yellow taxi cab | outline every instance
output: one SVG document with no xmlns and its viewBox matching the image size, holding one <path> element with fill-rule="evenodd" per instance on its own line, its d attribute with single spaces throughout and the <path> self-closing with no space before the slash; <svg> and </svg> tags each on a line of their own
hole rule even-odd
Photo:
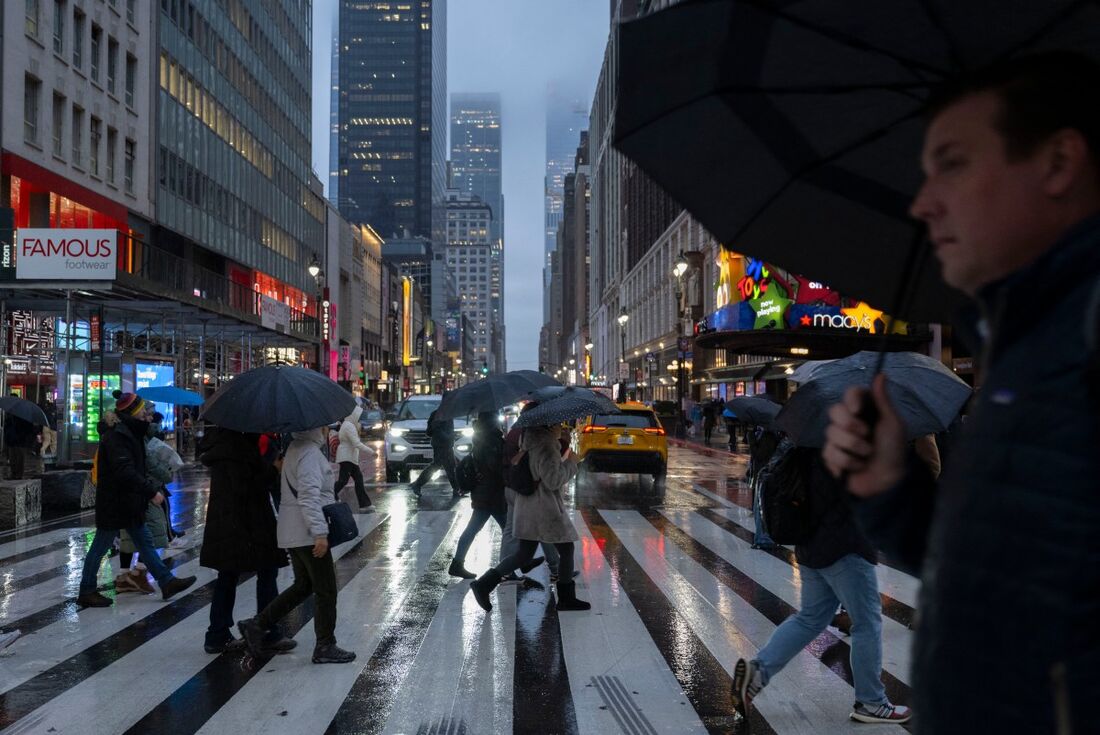
<svg viewBox="0 0 1100 735">
<path fill-rule="evenodd" d="M 652 474 L 655 481 L 662 481 L 666 474 L 668 451 L 667 436 L 651 407 L 637 401 L 617 404 L 622 414 L 597 415 L 588 417 L 578 425 L 576 437 L 576 454 L 583 470 L 597 472 Z"/>
</svg>

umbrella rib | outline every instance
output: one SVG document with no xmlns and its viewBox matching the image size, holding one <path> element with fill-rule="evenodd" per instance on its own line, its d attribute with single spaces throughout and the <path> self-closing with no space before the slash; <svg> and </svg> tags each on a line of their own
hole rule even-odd
<svg viewBox="0 0 1100 735">
<path fill-rule="evenodd" d="M 998 62 L 1010 57 L 1014 54 L 1029 47 L 1042 37 L 1053 27 L 1075 13 L 1089 5 L 1098 6 L 1097 0 L 1078 0 L 1069 5 L 1061 12 L 1052 17 L 1049 22 L 1038 29 L 1023 41 L 1013 48 L 1005 51 L 998 58 Z"/>
<path fill-rule="evenodd" d="M 955 40 L 944 25 L 939 13 L 932 7 L 929 0 L 918 0 L 918 4 L 924 12 L 929 21 L 942 35 L 946 44 L 948 53 L 955 67 L 960 68 L 964 68 L 961 56 Z"/>
<path fill-rule="evenodd" d="M 948 76 L 948 70 L 938 68 L 926 63 L 904 57 L 894 52 L 880 48 L 860 39 L 836 30 L 817 25 L 773 6 L 765 0 L 743 0 L 746 4 L 754 7 L 761 12 L 777 17 L 790 23 L 851 48 L 880 55 L 895 61 L 907 69 L 915 73 L 919 69 L 936 75 L 941 79 Z"/>
</svg>

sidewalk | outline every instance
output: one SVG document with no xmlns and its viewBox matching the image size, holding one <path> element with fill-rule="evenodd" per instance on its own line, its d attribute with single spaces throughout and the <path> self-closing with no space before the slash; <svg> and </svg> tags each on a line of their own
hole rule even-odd
<svg viewBox="0 0 1100 735">
<path fill-rule="evenodd" d="M 748 459 L 747 447 L 744 442 L 738 442 L 738 451 L 731 452 L 728 447 L 728 435 L 715 432 L 712 436 L 712 441 L 708 448 L 700 437 L 680 439 L 669 436 L 668 441 L 671 446 L 683 447 L 713 457 L 732 457 Z"/>
</svg>

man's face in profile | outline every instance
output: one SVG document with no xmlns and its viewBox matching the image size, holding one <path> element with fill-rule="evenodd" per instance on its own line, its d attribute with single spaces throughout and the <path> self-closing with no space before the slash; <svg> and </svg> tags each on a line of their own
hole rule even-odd
<svg viewBox="0 0 1100 735">
<path fill-rule="evenodd" d="M 1042 187 L 1042 170 L 1037 155 L 1013 160 L 1007 155 L 1004 135 L 994 126 L 1002 110 L 998 95 L 988 92 L 965 96 L 939 113 L 928 126 L 921 161 L 927 178 L 909 210 L 913 216 L 925 222 L 946 283 L 972 295 L 983 286 L 1005 276 L 1031 261 L 1042 228 L 1037 228 L 1047 196 Z"/>
</svg>

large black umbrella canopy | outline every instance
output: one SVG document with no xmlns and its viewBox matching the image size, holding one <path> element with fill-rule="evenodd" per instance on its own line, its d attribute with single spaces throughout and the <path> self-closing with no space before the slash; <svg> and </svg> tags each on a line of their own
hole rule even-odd
<svg viewBox="0 0 1100 735">
<path fill-rule="evenodd" d="M 755 396 L 741 396 L 726 401 L 725 406 L 728 410 L 732 411 L 739 420 L 748 423 L 766 427 L 770 427 L 775 417 L 782 407 L 777 403 L 767 398 Z"/>
<path fill-rule="evenodd" d="M 2 396 L 0 400 L 0 410 L 10 415 L 24 420 L 36 426 L 48 426 L 48 420 L 43 410 L 31 401 L 14 396 Z"/>
<path fill-rule="evenodd" d="M 356 405 L 353 395 L 327 377 L 315 371 L 293 366 L 266 366 L 244 372 L 222 387 L 204 403 L 201 414 L 202 418 L 219 426 L 236 431 L 253 433 L 302 431 L 327 425 L 350 415 Z"/>
<path fill-rule="evenodd" d="M 1100 55 L 1100 5 L 1094 0 L 689 0 L 620 26 L 618 91 L 614 143 L 727 247 L 826 283 L 832 289 L 890 310 L 908 271 L 916 296 L 896 316 L 917 321 L 946 321 L 962 297 L 944 284 L 921 231 L 906 212 L 921 180 L 918 162 L 923 133 L 922 110 L 932 88 L 958 74 L 1010 55 L 1058 48 Z M 914 268 L 906 268 L 910 251 L 917 255 Z"/>
<path fill-rule="evenodd" d="M 927 356 L 911 352 L 886 353 L 882 371 L 887 381 L 887 392 L 906 429 L 907 438 L 911 439 L 948 429 L 972 393 L 969 386 L 940 362 Z M 821 364 L 797 390 L 774 419 L 774 427 L 786 432 L 797 446 L 823 447 L 826 428 L 830 423 L 828 410 L 840 400 L 847 389 L 852 386 L 869 387 L 881 357 L 879 352 L 862 351 L 849 357 Z"/>
<path fill-rule="evenodd" d="M 484 411 L 493 411 L 517 402 L 533 391 L 546 386 L 561 386 L 560 382 L 543 373 L 529 370 L 521 370 L 491 375 L 448 392 L 443 398 L 435 416 L 440 419 L 452 419 L 464 417 Z"/>
<path fill-rule="evenodd" d="M 522 428 L 534 426 L 548 426 L 593 415 L 620 414 L 620 410 L 612 400 L 599 393 L 582 387 L 572 386 L 552 386 L 534 391 L 529 397 L 538 404 L 524 410 L 515 425 Z"/>
</svg>

